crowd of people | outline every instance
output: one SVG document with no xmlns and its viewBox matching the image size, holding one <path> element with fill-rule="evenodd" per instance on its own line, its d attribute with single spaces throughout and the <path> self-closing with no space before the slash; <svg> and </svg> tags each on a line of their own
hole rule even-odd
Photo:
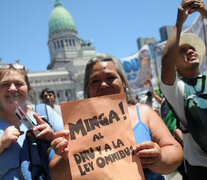
<svg viewBox="0 0 207 180">
<path fill-rule="evenodd" d="M 145 179 L 150 180 L 160 180 L 165 179 L 163 175 L 171 173 L 178 169 L 184 180 L 189 180 L 202 179 L 206 177 L 207 163 L 207 125 L 205 123 L 207 112 L 207 103 L 204 95 L 207 94 L 207 84 L 206 73 L 200 74 L 199 67 L 205 54 L 205 46 L 201 39 L 191 33 L 181 34 L 182 27 L 189 15 L 195 12 L 199 12 L 203 18 L 207 18 L 207 7 L 202 0 L 183 0 L 178 8 L 176 23 L 168 39 L 163 52 L 162 61 L 160 89 L 162 93 L 162 97 L 156 94 L 153 88 L 150 78 L 148 78 L 149 90 L 141 100 L 137 96 L 135 100 L 132 99 L 131 89 L 127 81 L 122 65 L 118 59 L 106 53 L 98 53 L 88 61 L 85 68 L 84 83 L 84 98 L 90 98 L 115 94 L 122 93 L 126 94 L 127 107 L 136 144 L 132 148 L 134 158 L 139 158 L 143 169 Z M 48 88 L 43 89 L 41 94 L 42 104 L 30 104 L 35 97 L 35 92 L 30 85 L 24 65 L 18 64 L 1 64 L 0 69 L 0 179 L 4 180 L 17 179 L 50 179 L 57 180 L 72 179 L 72 174 L 68 157 L 69 150 L 68 147 L 70 131 L 64 129 L 60 106 L 56 103 L 54 91 Z M 34 125 L 33 129 L 28 128 L 17 119 L 15 112 L 18 106 L 21 108 L 29 119 L 31 119 Z M 198 132 L 197 124 L 194 122 L 203 123 L 202 132 Z M 196 106 L 188 101 L 197 102 Z M 206 108 L 197 110 L 198 107 L 205 107 L 206 104 Z M 188 100 L 193 96 L 197 98 Z"/>
</svg>

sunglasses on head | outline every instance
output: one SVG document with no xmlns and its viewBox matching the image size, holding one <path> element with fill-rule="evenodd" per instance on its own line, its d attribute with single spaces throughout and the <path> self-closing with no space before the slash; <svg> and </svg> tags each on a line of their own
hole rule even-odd
<svg viewBox="0 0 207 180">
<path fill-rule="evenodd" d="M 24 65 L 16 63 L 14 64 L 0 64 L 0 69 L 5 69 L 13 67 L 13 68 L 18 69 L 25 69 Z"/>
</svg>

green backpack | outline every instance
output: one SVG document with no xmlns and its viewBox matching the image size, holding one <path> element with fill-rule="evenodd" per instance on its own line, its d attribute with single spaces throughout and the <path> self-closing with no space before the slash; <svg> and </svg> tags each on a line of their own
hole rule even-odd
<svg viewBox="0 0 207 180">
<path fill-rule="evenodd" d="M 189 79 L 183 78 L 183 80 L 185 83 L 185 97 L 184 95 L 185 101 L 185 114 L 187 121 L 187 125 L 184 125 L 184 126 L 194 139 L 203 151 L 207 154 L 207 80 L 206 73 L 205 72 L 203 76 L 199 76 L 193 79 Z"/>
<path fill-rule="evenodd" d="M 164 99 L 161 105 L 160 111 L 160 115 L 167 127 L 173 136 L 175 128 L 177 127 L 177 117 L 175 113 L 174 112 L 174 111 L 171 106 L 165 98 Z"/>
</svg>

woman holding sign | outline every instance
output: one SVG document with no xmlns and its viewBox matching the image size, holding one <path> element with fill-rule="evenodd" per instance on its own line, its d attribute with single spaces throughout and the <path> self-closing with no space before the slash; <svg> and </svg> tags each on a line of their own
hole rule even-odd
<svg viewBox="0 0 207 180">
<path fill-rule="evenodd" d="M 135 105 L 128 105 L 128 110 L 136 142 L 133 150 L 136 156 L 140 158 L 146 179 L 165 179 L 161 174 L 167 174 L 173 172 L 178 167 L 182 160 L 183 154 L 182 149 L 178 142 L 176 142 L 159 116 L 152 108 L 147 105 L 141 104 Z M 96 97 L 107 95 L 122 93 L 126 93 L 127 100 L 131 100 L 130 88 L 123 71 L 122 66 L 118 60 L 108 54 L 102 53 L 104 54 L 98 54 L 87 63 L 85 71 L 84 88 L 84 94 L 85 98 Z M 67 158 L 68 151 L 67 147 L 68 141 L 68 131 L 61 131 L 56 133 L 56 139 L 51 143 L 57 155 L 50 163 L 52 177 L 55 179 L 60 177 L 62 171 L 67 171 L 67 176 L 71 175 L 67 168 L 69 166 Z"/>
</svg>

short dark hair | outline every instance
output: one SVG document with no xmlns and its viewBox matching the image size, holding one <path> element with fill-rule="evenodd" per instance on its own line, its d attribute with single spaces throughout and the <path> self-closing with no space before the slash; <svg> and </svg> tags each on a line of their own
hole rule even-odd
<svg viewBox="0 0 207 180">
<path fill-rule="evenodd" d="M 42 90 L 41 94 L 41 98 L 42 100 L 45 92 L 50 93 L 51 93 L 55 96 L 53 97 L 56 98 L 55 95 L 54 91 L 48 88 L 46 88 Z"/>
</svg>

